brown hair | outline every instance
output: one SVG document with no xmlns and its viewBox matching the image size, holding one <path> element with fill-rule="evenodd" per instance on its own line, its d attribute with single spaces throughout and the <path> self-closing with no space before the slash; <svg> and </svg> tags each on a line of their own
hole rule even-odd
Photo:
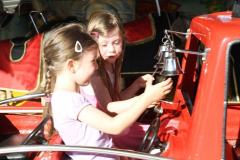
<svg viewBox="0 0 240 160">
<path fill-rule="evenodd" d="M 115 62 L 115 67 L 114 71 L 115 75 L 115 81 L 114 88 L 113 90 L 112 85 L 110 79 L 106 70 L 104 66 L 103 60 L 100 55 L 100 57 L 98 60 L 99 66 L 98 73 L 100 76 L 104 84 L 108 90 L 113 101 L 115 101 L 120 98 L 120 94 L 121 88 L 120 89 L 121 83 L 121 78 L 120 80 L 121 74 L 121 69 L 123 61 L 124 52 L 126 43 L 126 37 L 125 30 L 121 21 L 117 16 L 110 12 L 101 12 L 97 14 L 94 14 L 90 20 L 87 28 L 87 32 L 96 32 L 101 36 L 105 36 L 110 32 L 116 29 L 118 30 L 123 39 L 122 52 L 118 58 Z"/>
<path fill-rule="evenodd" d="M 61 71 L 63 62 L 65 62 L 69 59 L 78 60 L 82 57 L 83 54 L 87 53 L 87 51 L 98 48 L 98 46 L 95 40 L 93 40 L 91 36 L 90 36 L 86 33 L 84 33 L 85 29 L 85 26 L 81 24 L 77 23 L 72 23 L 68 24 L 63 24 L 49 34 L 44 44 L 43 48 L 44 56 L 46 64 L 46 78 L 45 93 L 46 97 L 51 97 L 51 93 L 53 89 L 55 79 L 57 74 Z M 47 117 L 49 114 L 52 118 L 52 113 L 51 104 L 50 102 L 46 102 L 43 114 L 43 118 Z M 51 138 L 56 132 L 53 125 L 53 119 L 51 119 L 51 124 L 49 130 L 48 129 L 49 134 L 49 138 Z M 82 52 L 75 52 L 75 45 L 78 40 L 81 44 L 82 48 Z"/>
</svg>

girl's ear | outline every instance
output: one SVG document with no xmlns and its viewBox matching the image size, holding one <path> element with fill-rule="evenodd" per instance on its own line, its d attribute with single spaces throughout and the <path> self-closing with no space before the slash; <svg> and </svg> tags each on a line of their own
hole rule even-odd
<svg viewBox="0 0 240 160">
<path fill-rule="evenodd" d="M 75 73 L 75 67 L 74 64 L 75 66 L 74 60 L 70 59 L 68 59 L 67 62 L 67 67 L 70 72 Z"/>
</svg>

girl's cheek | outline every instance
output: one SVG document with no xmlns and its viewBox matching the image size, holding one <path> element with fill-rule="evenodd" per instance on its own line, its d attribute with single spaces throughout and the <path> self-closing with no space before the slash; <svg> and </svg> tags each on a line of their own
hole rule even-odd
<svg viewBox="0 0 240 160">
<path fill-rule="evenodd" d="M 119 56 L 121 54 L 122 50 L 121 46 L 120 48 L 119 46 L 118 52 Z"/>
<path fill-rule="evenodd" d="M 101 56 L 103 56 L 105 52 L 105 50 L 100 48 L 99 51 L 100 51 L 99 54 Z"/>
</svg>

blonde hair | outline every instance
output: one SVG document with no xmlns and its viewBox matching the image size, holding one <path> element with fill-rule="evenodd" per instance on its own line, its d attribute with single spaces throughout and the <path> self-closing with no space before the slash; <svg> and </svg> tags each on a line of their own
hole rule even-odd
<svg viewBox="0 0 240 160">
<path fill-rule="evenodd" d="M 82 24 L 76 23 L 71 23 L 69 24 L 65 24 L 61 25 L 56 29 L 49 34 L 48 38 L 45 42 L 43 48 L 44 56 L 46 64 L 46 78 L 45 93 L 46 97 L 51 97 L 51 93 L 53 89 L 55 79 L 57 74 L 61 71 L 63 62 L 65 62 L 69 59 L 78 60 L 82 57 L 83 54 L 87 53 L 87 51 L 98 48 L 98 44 L 96 42 L 91 36 L 86 33 L 83 32 L 86 31 L 86 27 Z M 52 118 L 52 113 L 51 104 L 50 102 L 46 102 L 43 114 L 43 118 L 47 117 L 49 114 Z M 53 121 L 51 118 L 51 122 L 50 127 L 48 130 L 49 134 L 49 138 L 51 138 L 56 132 L 53 126 Z M 76 52 L 75 49 L 75 45 L 77 41 L 81 43 L 82 48 L 82 52 Z"/>
<path fill-rule="evenodd" d="M 90 20 L 89 19 L 89 23 L 87 27 L 87 32 L 97 32 L 99 36 L 104 36 L 108 35 L 108 33 L 116 29 L 118 30 L 123 39 L 122 52 L 118 58 L 115 62 L 115 70 L 114 68 L 115 78 L 114 88 L 113 90 L 112 85 L 110 79 L 106 70 L 104 66 L 103 60 L 100 55 L 100 57 L 98 60 L 99 66 L 98 73 L 100 76 L 104 84 L 108 90 L 113 101 L 120 99 L 120 95 L 121 87 L 120 89 L 121 83 L 121 69 L 123 61 L 125 47 L 127 40 L 126 42 L 126 37 L 125 30 L 121 21 L 117 16 L 110 12 L 101 12 L 97 14 L 94 14 Z"/>
</svg>

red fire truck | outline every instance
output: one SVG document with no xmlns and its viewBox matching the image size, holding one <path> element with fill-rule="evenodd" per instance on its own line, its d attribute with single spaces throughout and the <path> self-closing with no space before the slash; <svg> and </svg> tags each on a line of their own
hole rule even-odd
<svg viewBox="0 0 240 160">
<path fill-rule="evenodd" d="M 159 159 L 163 160 L 172 159 L 184 160 L 188 159 L 195 160 L 211 160 L 230 159 L 228 160 L 240 159 L 240 99 L 239 95 L 240 91 L 240 51 L 240 16 L 237 11 L 238 5 L 237 3 L 235 10 L 198 16 L 192 19 L 189 30 L 185 33 L 169 30 L 164 31 L 165 35 L 163 41 L 155 58 L 159 60 L 155 67 L 161 70 L 160 75 L 165 76 L 178 76 L 174 97 L 172 101 L 160 100 L 154 108 L 155 115 L 151 124 L 143 140 L 138 152 L 126 150 L 101 148 L 78 146 L 67 146 L 62 144 L 61 136 L 57 135 L 48 142 L 44 139 L 44 132 L 42 128 L 48 119 L 42 121 L 41 114 L 43 107 L 38 102 L 30 101 L 24 106 L 0 106 L 0 157 L 8 159 L 60 159 L 66 151 L 112 154 L 141 159 Z M 187 38 L 185 49 L 179 49 L 174 46 L 169 34 L 179 34 Z M 44 96 L 43 92 L 38 94 L 27 95 L 1 101 L 1 104 L 31 99 Z"/>
</svg>

